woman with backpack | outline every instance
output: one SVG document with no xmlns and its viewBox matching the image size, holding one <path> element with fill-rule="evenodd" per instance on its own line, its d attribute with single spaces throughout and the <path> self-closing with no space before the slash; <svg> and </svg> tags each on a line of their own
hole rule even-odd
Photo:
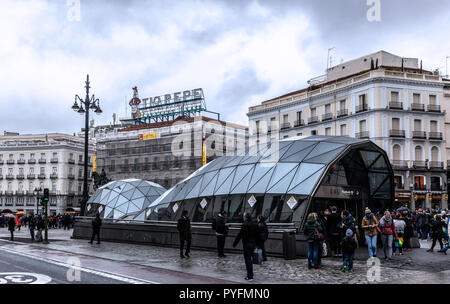
<svg viewBox="0 0 450 304">
<path fill-rule="evenodd" d="M 389 211 L 385 211 L 384 216 L 380 219 L 378 227 L 379 231 L 381 234 L 381 238 L 383 246 L 383 250 L 385 255 L 384 259 L 387 259 L 392 260 L 392 248 L 394 235 L 397 239 L 397 235 L 394 222 L 390 212 Z"/>
<path fill-rule="evenodd" d="M 258 225 L 258 229 L 259 235 L 257 242 L 257 248 L 261 249 L 262 251 L 262 259 L 263 261 L 267 261 L 267 257 L 265 247 L 265 242 L 268 238 L 268 234 L 269 234 L 266 222 L 266 218 L 262 215 L 257 216 Z"/>
<path fill-rule="evenodd" d="M 320 247 L 321 249 L 321 244 L 324 238 L 323 233 L 325 229 L 317 219 L 317 213 L 310 213 L 307 218 L 307 220 L 304 228 L 304 232 L 307 238 L 308 246 L 308 269 L 314 268 L 319 269 L 318 258 L 319 254 L 318 253 Z"/>
</svg>

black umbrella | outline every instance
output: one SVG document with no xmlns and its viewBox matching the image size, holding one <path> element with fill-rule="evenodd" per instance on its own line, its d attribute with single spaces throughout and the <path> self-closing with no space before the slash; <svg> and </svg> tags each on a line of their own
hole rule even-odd
<svg viewBox="0 0 450 304">
<path fill-rule="evenodd" d="M 405 207 L 401 207 L 396 210 L 400 212 L 405 211 L 409 211 L 409 209 Z"/>
</svg>

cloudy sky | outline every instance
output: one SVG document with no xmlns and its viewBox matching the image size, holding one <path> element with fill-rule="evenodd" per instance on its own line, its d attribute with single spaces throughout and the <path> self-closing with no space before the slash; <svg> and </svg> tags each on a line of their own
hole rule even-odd
<svg viewBox="0 0 450 304">
<path fill-rule="evenodd" d="M 381 0 L 380 21 L 369 22 L 367 12 L 371 7 L 366 0 L 238 0 L 216 1 L 185 0 L 181 1 L 107 0 L 0 0 L 0 98 L 1 102 L 0 121 L 3 130 L 24 133 L 59 132 L 69 133 L 78 132 L 83 124 L 83 117 L 71 111 L 75 93 L 83 97 L 86 74 L 90 75 L 92 92 L 100 99 L 104 114 L 94 117 L 96 125 L 111 122 L 113 112 L 122 117 L 126 116 L 127 102 L 132 96 L 132 87 L 137 85 L 141 98 L 201 87 L 204 91 L 208 109 L 222 113 L 222 119 L 247 124 L 247 111 L 249 106 L 305 86 L 308 79 L 324 74 L 327 63 L 327 49 L 333 47 L 332 55 L 334 64 L 380 50 L 386 51 L 406 57 L 417 57 L 423 60 L 424 68 L 439 69 L 445 74 L 446 56 L 450 56 L 450 4 L 448 0 Z"/>
</svg>

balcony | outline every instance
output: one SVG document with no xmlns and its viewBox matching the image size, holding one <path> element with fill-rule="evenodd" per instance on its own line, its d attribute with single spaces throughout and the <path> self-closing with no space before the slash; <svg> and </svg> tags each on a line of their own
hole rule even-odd
<svg viewBox="0 0 450 304">
<path fill-rule="evenodd" d="M 6 190 L 5 193 L 5 195 L 10 196 L 14 195 L 14 192 L 11 190 Z"/>
<path fill-rule="evenodd" d="M 67 178 L 70 179 L 75 179 L 75 175 L 73 174 L 68 174 Z"/>
<path fill-rule="evenodd" d="M 389 109 L 403 109 L 403 103 L 401 102 L 396 101 L 392 101 L 390 102 L 389 103 Z"/>
<path fill-rule="evenodd" d="M 40 173 L 38 176 L 38 179 L 45 179 L 46 177 L 44 173 Z"/>
<path fill-rule="evenodd" d="M 7 174 L 6 177 L 7 180 L 13 180 L 14 179 L 14 175 L 12 174 Z"/>
<path fill-rule="evenodd" d="M 300 120 L 296 120 L 294 123 L 294 127 L 297 127 L 304 126 L 304 120 L 302 119 Z"/>
<path fill-rule="evenodd" d="M 359 132 L 355 134 L 355 137 L 361 139 L 365 139 L 367 138 L 368 140 L 369 136 L 369 132 L 367 131 L 362 131 L 364 132 Z"/>
<path fill-rule="evenodd" d="M 396 169 L 407 169 L 408 167 L 408 161 L 402 160 L 393 160 L 392 163 L 393 168 Z"/>
<path fill-rule="evenodd" d="M 391 137 L 400 138 L 405 138 L 405 131 L 403 130 L 391 129 L 389 133 L 390 138 Z"/>
<path fill-rule="evenodd" d="M 35 174 L 28 174 L 27 177 L 27 179 L 35 179 L 36 178 Z"/>
<path fill-rule="evenodd" d="M 422 169 L 427 169 L 427 162 L 425 161 L 413 161 L 413 168 Z"/>
<path fill-rule="evenodd" d="M 333 119 L 333 114 L 331 113 L 326 113 L 322 115 L 322 121 L 330 120 Z"/>
<path fill-rule="evenodd" d="M 80 165 L 84 165 L 84 160 L 81 159 L 81 161 L 79 158 L 78 163 Z M 271 128 L 269 125 L 268 130 L 271 130 Z"/>
<path fill-rule="evenodd" d="M 443 191 L 445 190 L 444 187 L 443 187 L 439 184 L 431 184 L 430 189 L 432 191 Z"/>
<path fill-rule="evenodd" d="M 68 159 L 68 163 L 71 164 L 75 164 L 75 159 Z"/>
<path fill-rule="evenodd" d="M 320 122 L 319 121 L 318 116 L 314 116 L 309 118 L 308 119 L 308 124 L 312 124 Z"/>
<path fill-rule="evenodd" d="M 58 163 L 58 158 L 51 158 L 50 162 L 53 163 Z"/>
<path fill-rule="evenodd" d="M 83 176 L 81 175 L 79 175 L 77 179 L 81 181 L 83 180 Z"/>
<path fill-rule="evenodd" d="M 53 173 L 50 175 L 50 179 L 57 179 L 58 178 L 58 174 L 57 173 Z"/>
<path fill-rule="evenodd" d="M 16 162 L 12 159 L 8 159 L 7 162 L 8 165 L 14 164 Z"/>
<path fill-rule="evenodd" d="M 39 161 L 39 164 L 45 164 L 46 163 L 46 159 L 41 159 L 43 158 L 39 159 L 38 163 Z"/>
<path fill-rule="evenodd" d="M 337 112 L 337 116 L 338 118 L 341 117 L 348 116 L 348 109 L 342 109 L 344 110 L 340 110 Z"/>
<path fill-rule="evenodd" d="M 434 112 L 439 113 L 441 112 L 440 105 L 429 104 L 427 107 L 427 111 L 430 112 Z"/>
<path fill-rule="evenodd" d="M 25 175 L 23 174 L 18 174 L 17 176 L 16 174 L 16 179 L 21 180 L 25 179 Z"/>
<path fill-rule="evenodd" d="M 36 164 L 36 159 L 28 159 L 28 164 Z"/>
<path fill-rule="evenodd" d="M 414 111 L 425 111 L 425 107 L 424 104 L 414 103 L 412 103 L 411 106 L 411 110 Z"/>
<path fill-rule="evenodd" d="M 19 159 L 17 162 L 17 164 L 25 164 L 26 163 L 24 159 Z"/>
<path fill-rule="evenodd" d="M 18 190 L 18 192 L 17 190 L 15 194 L 17 195 L 15 196 L 24 196 L 25 194 L 26 193 L 22 190 Z"/>
<path fill-rule="evenodd" d="M 443 162 L 433 161 L 431 161 L 430 164 L 430 169 L 443 169 L 444 167 Z"/>
<path fill-rule="evenodd" d="M 368 111 L 368 105 L 366 104 L 361 104 L 363 105 L 357 105 L 356 107 L 356 111 L 354 112 L 358 113 L 366 111 Z"/>
<path fill-rule="evenodd" d="M 413 131 L 412 134 L 412 138 L 415 139 L 421 139 L 425 140 L 426 138 L 426 132 L 424 131 Z"/>
<path fill-rule="evenodd" d="M 75 192 L 73 190 L 69 190 L 68 192 L 68 196 L 75 196 Z"/>
<path fill-rule="evenodd" d="M 443 138 L 442 132 L 429 132 L 429 139 L 432 140 L 442 140 Z"/>
<path fill-rule="evenodd" d="M 287 129 L 291 128 L 291 126 L 289 122 L 285 122 L 287 123 L 282 123 L 281 126 L 281 130 Z"/>
</svg>

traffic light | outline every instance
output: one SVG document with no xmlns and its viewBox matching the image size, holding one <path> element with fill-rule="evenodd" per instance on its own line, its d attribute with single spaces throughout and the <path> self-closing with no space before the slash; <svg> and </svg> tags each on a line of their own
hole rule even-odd
<svg viewBox="0 0 450 304">
<path fill-rule="evenodd" d="M 41 204 L 45 206 L 48 203 L 49 199 L 49 190 L 50 189 L 46 188 L 44 190 L 43 198 L 42 196 Z"/>
</svg>

